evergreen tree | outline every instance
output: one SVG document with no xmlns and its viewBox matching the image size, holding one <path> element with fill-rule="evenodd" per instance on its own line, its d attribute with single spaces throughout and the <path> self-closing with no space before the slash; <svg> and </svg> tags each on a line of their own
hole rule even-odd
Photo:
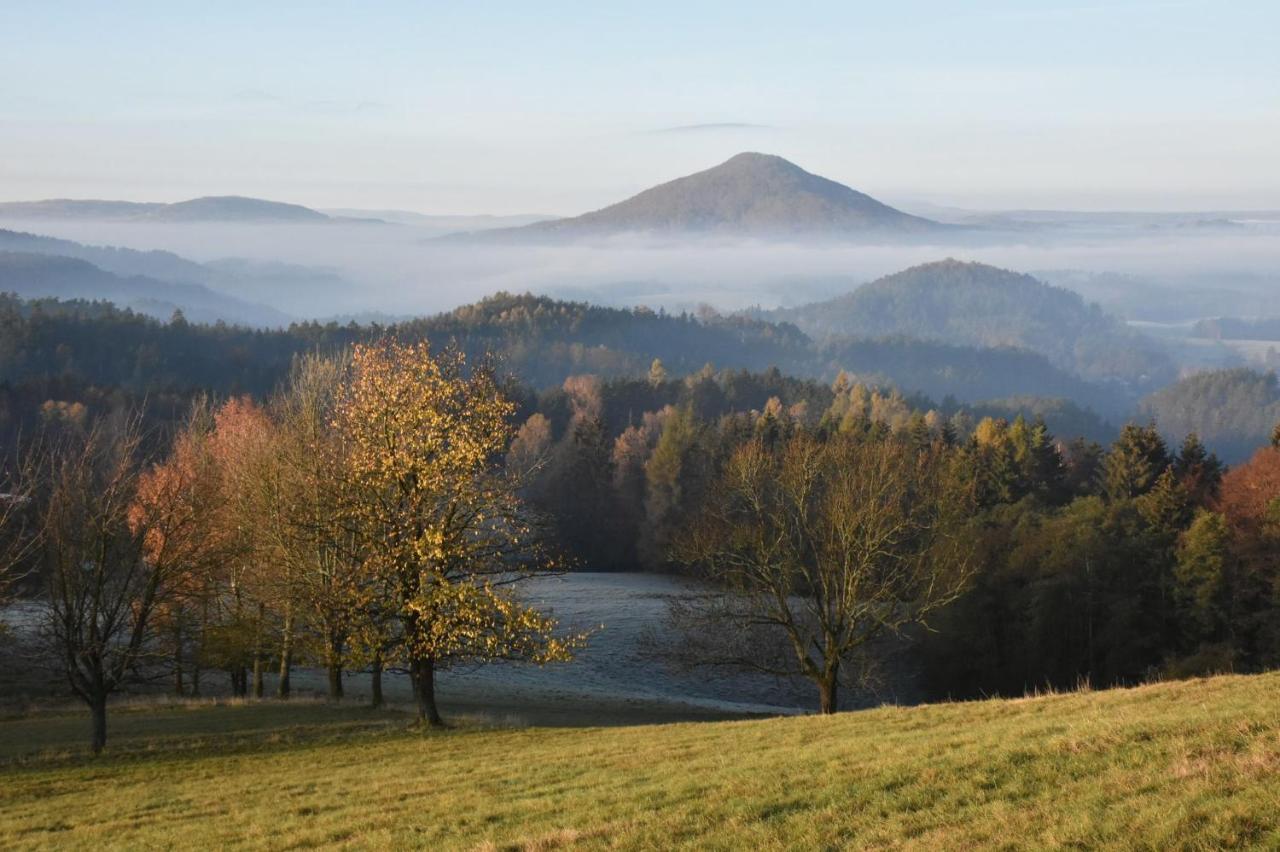
<svg viewBox="0 0 1280 852">
<path fill-rule="evenodd" d="M 1225 518 L 1217 513 L 1203 511 L 1198 514 L 1182 538 L 1178 554 L 1175 589 L 1182 617 L 1180 624 L 1188 650 L 1193 650 L 1200 642 L 1213 639 L 1221 630 L 1226 618 L 1225 592 L 1230 535 Z"/>
<path fill-rule="evenodd" d="M 943 418 L 940 429 L 940 438 L 943 444 L 948 447 L 952 447 L 956 446 L 959 436 L 952 418 Z"/>
<path fill-rule="evenodd" d="M 1171 543 L 1190 521 L 1193 510 L 1192 500 L 1185 487 L 1175 474 L 1173 468 L 1169 467 L 1162 472 L 1150 490 L 1137 499 L 1139 511 L 1154 533 L 1167 539 Z"/>
<path fill-rule="evenodd" d="M 671 413 L 665 420 L 661 435 L 646 465 L 645 532 L 641 542 L 641 554 L 648 568 L 665 566 L 673 533 L 693 509 L 705 483 L 706 463 L 703 428 L 689 404 Z"/>
<path fill-rule="evenodd" d="M 1149 491 L 1155 484 L 1160 475 L 1170 463 L 1167 447 L 1154 424 L 1142 426 L 1130 423 L 1125 426 L 1103 462 L 1102 483 L 1104 493 L 1113 501 L 1137 497 Z"/>
<path fill-rule="evenodd" d="M 1075 437 L 1066 447 L 1064 485 L 1067 495 L 1075 498 L 1095 493 L 1101 480 L 1102 472 L 1103 449 L 1098 443 Z"/>
<path fill-rule="evenodd" d="M 916 411 L 911 416 L 904 430 L 906 439 L 909 445 L 915 449 L 920 450 L 927 449 L 933 442 L 933 434 L 922 412 Z"/>
<path fill-rule="evenodd" d="M 1186 488 L 1193 501 L 1198 505 L 1203 506 L 1208 504 L 1217 497 L 1224 469 L 1220 460 L 1204 446 L 1195 432 L 1187 435 L 1174 461 L 1174 470 L 1178 478 Z"/>
<path fill-rule="evenodd" d="M 975 427 L 971 447 L 973 457 L 972 462 L 979 501 L 984 505 L 991 505 L 1014 502 L 1024 494 L 1021 472 L 1009 426 L 1004 420 L 987 417 Z"/>
<path fill-rule="evenodd" d="M 575 417 L 565 435 L 553 451 L 545 479 L 546 499 L 562 542 L 589 567 L 599 570 L 615 568 L 623 560 L 622 543 L 616 532 L 618 513 L 614 501 L 612 447 L 600 418 L 589 416 Z"/>
<path fill-rule="evenodd" d="M 1035 490 L 1048 500 L 1056 503 L 1065 497 L 1065 463 L 1058 443 L 1050 432 L 1043 418 L 1038 416 L 1032 425 L 1030 433 L 1029 476 Z"/>
</svg>

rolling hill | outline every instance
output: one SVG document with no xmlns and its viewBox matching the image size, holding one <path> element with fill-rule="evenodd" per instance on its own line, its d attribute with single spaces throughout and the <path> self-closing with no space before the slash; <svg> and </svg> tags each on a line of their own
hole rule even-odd
<svg viewBox="0 0 1280 852">
<path fill-rule="evenodd" d="M 845 337 L 870 338 L 897 336 L 954 345 L 1021 349 L 1042 354 L 1054 364 L 1090 380 L 1122 381 L 1142 390 L 1174 379 L 1174 366 L 1152 343 L 1071 290 L 1047 285 L 1033 277 L 983 264 L 948 259 L 915 266 L 872 282 L 837 298 L 792 308 L 750 312 L 758 319 L 791 323 L 818 339 Z"/>
<path fill-rule="evenodd" d="M 426 214 L 413 211 L 389 209 L 334 208 L 320 211 L 334 218 L 367 220 L 373 219 L 388 223 L 411 226 L 439 234 L 517 227 L 557 218 L 546 214 L 477 215 L 455 214 Z"/>
<path fill-rule="evenodd" d="M 334 221 L 333 217 L 300 205 L 236 196 L 209 196 L 173 203 L 145 203 L 97 200 L 59 199 L 24 202 L 0 202 L 0 219 L 17 220 L 62 219 L 181 223 L 203 223 L 226 222 L 319 224 Z"/>
<path fill-rule="evenodd" d="M 870 235 L 905 235 L 931 233 L 947 226 L 899 211 L 847 186 L 810 173 L 781 157 L 758 153 L 741 153 L 718 166 L 650 188 L 622 202 L 575 217 L 536 223 L 517 228 L 498 229 L 468 236 L 487 240 L 552 241 L 632 233 L 714 235 L 771 238 L 821 237 L 852 238 Z"/>
<path fill-rule="evenodd" d="M 184 307 L 191 322 L 183 332 L 182 357 L 165 366 L 165 374 L 215 375 L 232 358 L 249 360 L 265 383 L 254 390 L 267 393 L 286 373 L 293 354 L 318 349 L 331 351 L 387 333 L 409 340 L 428 339 L 439 345 L 456 345 L 471 358 L 494 354 L 505 369 L 536 390 L 558 387 L 570 375 L 594 374 L 603 378 L 643 378 L 657 357 L 672 375 L 694 374 L 710 362 L 716 369 L 763 371 L 775 366 L 786 375 L 829 382 L 842 370 L 866 382 L 971 404 L 1016 396 L 1025 410 L 1031 398 L 1064 397 L 1110 418 L 1126 411 L 1130 401 L 1111 387 L 1086 381 L 1050 364 L 1042 355 L 1023 350 L 970 347 L 901 338 L 835 340 L 818 345 L 793 326 L 733 316 L 699 318 L 552 300 L 542 296 L 500 294 L 450 312 L 384 327 L 310 323 L 270 332 L 241 329 L 234 333 L 194 324 L 201 316 Z M 41 323 L 29 329 L 30 351 L 17 374 L 0 371 L 0 380 L 19 380 L 55 359 L 59 343 L 91 338 L 104 348 L 83 364 L 98 385 L 147 378 L 133 370 L 133 353 L 168 347 L 175 332 L 160 323 L 95 321 L 72 309 L 58 313 L 46 307 Z M 110 287 L 124 287 L 117 277 L 76 280 L 78 288 L 63 286 L 64 298 L 104 298 Z M 139 304 L 144 295 L 126 289 L 118 300 L 122 306 Z M 113 353 L 123 353 L 128 366 L 123 373 L 111 366 Z M 145 313 L 166 319 L 173 308 L 150 308 Z M 45 284 L 35 295 L 51 296 L 52 284 Z M 171 301 L 183 294 L 170 290 Z M 8 289 L 0 277 L 0 293 Z"/>
<path fill-rule="evenodd" d="M 274 325 L 286 322 L 290 316 L 310 316 L 318 304 L 340 304 L 354 299 L 359 287 L 331 269 L 231 258 L 198 263 L 168 251 L 140 251 L 121 247 L 88 245 L 70 240 L 0 229 L 0 252 L 9 251 L 77 258 L 118 276 L 129 277 L 139 276 L 173 284 L 198 285 L 231 298 L 235 304 L 234 310 L 213 317 L 259 325 Z M 171 291 L 166 297 L 184 310 L 190 319 L 210 316 L 202 305 L 186 304 L 181 298 L 184 293 L 195 296 L 203 293 L 198 289 Z M 261 308 L 256 315 L 241 310 L 247 306 Z M 121 302 L 120 307 L 138 307 L 128 302 Z M 159 308 L 145 312 L 159 316 Z M 162 314 L 166 318 L 172 313 L 170 309 Z M 222 306 L 231 310 L 232 302 Z"/>
<path fill-rule="evenodd" d="M 168 319 L 178 309 L 191 321 L 211 323 L 219 321 L 250 326 L 283 325 L 290 321 L 287 316 L 268 307 L 244 301 L 215 291 L 201 284 L 166 281 L 140 275 L 117 275 L 80 258 L 32 252 L 0 251 L 0 293 L 12 293 L 24 299 L 44 299 L 106 301 L 158 319 Z"/>
<path fill-rule="evenodd" d="M 1229 463 L 1244 461 L 1257 447 L 1265 445 L 1280 422 L 1280 385 L 1274 372 L 1261 372 L 1246 367 L 1195 373 L 1142 399 L 1140 413 L 1154 420 L 1170 441 L 1193 431 Z"/>
<path fill-rule="evenodd" d="M 189 260 L 171 252 L 158 250 L 144 251 L 118 247 L 88 245 L 70 240 L 10 230 L 0 229 L 0 251 L 19 252 L 61 256 L 83 260 L 111 273 L 126 276 L 140 275 L 172 282 L 210 285 L 218 275 L 205 265 Z"/>
<path fill-rule="evenodd" d="M 1274 706 L 1280 675 L 1269 673 L 1020 699 L 882 708 L 827 716 L 618 727 L 502 728 L 489 715 L 436 733 L 413 729 L 404 713 L 302 699 L 120 709 L 106 754 L 92 760 L 83 754 L 87 714 L 63 711 L 0 720 L 0 832 L 21 846 L 33 848 L 174 848 L 193 843 L 223 848 L 670 849 L 1275 848 L 1280 842 L 1275 778 L 1280 765 L 1280 726 Z"/>
<path fill-rule="evenodd" d="M 309 208 L 298 205 L 237 196 L 219 196 L 215 197 L 203 197 L 161 206 L 149 212 L 145 218 L 151 221 L 172 222 L 280 222 L 313 223 L 330 221 L 330 217 Z"/>
</svg>

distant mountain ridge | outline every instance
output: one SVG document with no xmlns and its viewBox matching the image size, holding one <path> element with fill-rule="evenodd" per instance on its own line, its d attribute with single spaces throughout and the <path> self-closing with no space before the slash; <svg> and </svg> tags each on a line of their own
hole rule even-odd
<svg viewBox="0 0 1280 852">
<path fill-rule="evenodd" d="M 519 227 L 529 224 L 559 218 L 548 214 L 510 214 L 506 215 L 484 214 L 429 214 L 406 210 L 392 209 L 326 208 L 319 211 L 329 216 L 342 219 L 377 220 L 394 224 L 414 226 L 445 233 Z"/>
<path fill-rule="evenodd" d="M 628 233 L 727 235 L 763 238 L 781 238 L 805 236 L 854 237 L 871 234 L 892 235 L 925 234 L 948 227 L 931 220 L 907 214 L 842 184 L 811 173 L 779 156 L 749 152 L 736 155 L 718 166 L 655 186 L 619 203 L 575 217 L 535 223 L 517 228 L 497 229 L 467 236 L 489 240 L 529 241 L 567 239 Z"/>
<path fill-rule="evenodd" d="M 99 200 L 55 199 L 25 202 L 0 202 L 0 218 L 17 219 L 69 219 L 183 223 L 205 222 L 322 223 L 335 221 L 334 217 L 300 205 L 239 196 L 207 196 L 174 203 L 152 203 Z"/>
<path fill-rule="evenodd" d="M 175 282 L 210 285 L 216 276 L 214 272 L 206 266 L 187 259 L 171 252 L 159 250 L 142 251 L 126 248 L 88 245 L 66 239 L 4 229 L 0 229 L 0 251 L 21 252 L 79 258 L 116 275 L 131 276 L 139 275 Z"/>
<path fill-rule="evenodd" d="M 250 303 L 213 290 L 200 284 L 160 280 L 142 275 L 121 275 L 109 272 L 83 259 L 54 254 L 0 250 L 0 293 L 13 293 L 21 298 L 99 301 L 109 302 L 158 319 L 167 319 L 179 310 L 191 321 L 211 323 L 219 321 L 256 327 L 285 325 L 290 321 L 287 316 L 264 306 Z"/>
<path fill-rule="evenodd" d="M 192 293 L 204 288 L 228 299 L 225 314 L 201 314 L 202 306 L 185 304 L 179 297 L 175 303 L 192 317 L 201 316 L 257 326 L 287 323 L 291 318 L 312 316 L 318 303 L 338 303 L 351 310 L 358 306 L 358 287 L 331 269 L 230 258 L 199 263 L 171 252 L 158 250 L 142 251 L 119 247 L 84 244 L 70 240 L 23 232 L 0 229 L 0 251 L 38 254 L 80 259 L 117 276 L 150 278 L 160 285 L 199 285 L 196 291 L 179 289 L 175 294 Z M 119 305 L 141 310 L 131 299 Z M 162 312 L 161 308 L 142 312 L 157 316 Z M 163 311 L 165 318 L 172 308 Z"/>
</svg>

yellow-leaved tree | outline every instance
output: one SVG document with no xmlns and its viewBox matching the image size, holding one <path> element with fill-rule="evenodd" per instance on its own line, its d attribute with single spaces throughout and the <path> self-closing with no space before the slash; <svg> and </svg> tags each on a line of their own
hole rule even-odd
<svg viewBox="0 0 1280 852">
<path fill-rule="evenodd" d="M 335 425 L 347 441 L 344 466 L 351 481 L 348 523 L 360 533 L 366 587 L 377 590 L 379 608 L 395 626 L 394 641 L 388 644 L 385 623 L 377 630 L 381 653 L 409 668 L 422 724 L 441 724 L 435 697 L 435 672 L 457 663 L 510 659 L 543 663 L 569 659 L 584 637 L 558 634 L 555 620 L 519 602 L 511 590 L 515 581 L 555 566 L 541 545 L 516 490 L 519 483 L 504 471 L 500 461 L 512 438 L 514 405 L 502 394 L 487 364 L 468 369 L 461 353 L 432 354 L 426 343 L 407 344 L 389 340 L 353 350 L 349 373 L 336 408 Z"/>
</svg>

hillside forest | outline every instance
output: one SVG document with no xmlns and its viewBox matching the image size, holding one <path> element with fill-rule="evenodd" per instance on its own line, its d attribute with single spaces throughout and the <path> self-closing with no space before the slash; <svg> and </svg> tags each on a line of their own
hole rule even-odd
<svg viewBox="0 0 1280 852">
<path fill-rule="evenodd" d="M 328 669 L 331 693 L 341 695 L 344 671 L 366 671 L 377 687 L 384 670 L 408 672 L 423 721 L 439 722 L 433 691 L 436 671 L 491 660 L 564 661 L 591 636 L 567 633 L 515 595 L 519 578 L 552 571 L 637 570 L 687 574 L 706 588 L 655 626 L 655 665 L 745 667 L 811 682 L 820 709 L 836 710 L 844 690 L 875 690 L 885 667 L 908 672 L 925 698 L 957 698 L 1271 667 L 1280 662 L 1280 430 L 1230 469 L 1191 431 L 1172 443 L 1151 423 L 1129 423 L 1104 442 L 1084 436 L 1099 421 L 1082 410 L 1050 410 L 1086 428 L 1061 436 L 1034 410 L 932 401 L 840 370 L 831 381 L 789 377 L 779 370 L 688 368 L 748 340 L 760 359 L 803 347 L 756 321 L 607 311 L 504 296 L 479 309 L 399 328 L 299 325 L 283 333 L 155 321 L 99 304 L 6 302 L 3 415 L 7 449 L 4 552 L 9 594 L 49 594 L 73 690 L 95 711 L 95 746 L 105 741 L 107 698 L 143 668 L 168 678 L 179 693 L 225 677 L 236 694 L 261 694 L 268 669 L 287 695 L 291 668 L 312 663 Z M 537 358 L 538 329 L 565 327 L 582 336 L 604 321 L 640 325 L 676 357 L 651 360 L 641 377 L 606 365 L 636 353 L 575 342 Z M 606 368 L 522 382 L 521 366 Z"/>
</svg>

